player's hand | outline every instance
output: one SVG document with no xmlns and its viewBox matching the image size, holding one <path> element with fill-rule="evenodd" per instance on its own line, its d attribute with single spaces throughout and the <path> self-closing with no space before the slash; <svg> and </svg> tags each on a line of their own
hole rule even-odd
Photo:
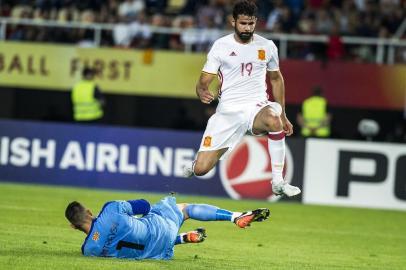
<svg viewBox="0 0 406 270">
<path fill-rule="evenodd" d="M 286 136 L 289 136 L 293 134 L 293 126 L 286 116 L 286 115 L 283 114 L 281 117 L 282 122 L 283 126 L 283 130 L 284 130 Z"/>
<path fill-rule="evenodd" d="M 205 89 L 199 89 L 197 92 L 198 95 L 202 103 L 209 104 L 214 100 L 214 96 L 208 89 L 204 90 Z"/>
</svg>

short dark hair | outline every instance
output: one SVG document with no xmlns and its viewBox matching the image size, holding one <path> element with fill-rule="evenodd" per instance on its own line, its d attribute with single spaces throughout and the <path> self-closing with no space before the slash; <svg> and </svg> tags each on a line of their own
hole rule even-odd
<svg viewBox="0 0 406 270">
<path fill-rule="evenodd" d="M 80 203 L 76 201 L 72 201 L 74 202 L 69 203 L 65 211 L 65 216 L 69 221 L 72 224 L 76 227 L 80 227 L 81 225 L 85 223 L 87 215 L 86 214 L 86 208 Z"/>
<path fill-rule="evenodd" d="M 95 75 L 95 71 L 94 69 L 89 67 L 85 67 L 82 71 L 82 76 L 85 77 Z"/>
<path fill-rule="evenodd" d="M 317 96 L 321 96 L 323 91 L 322 92 L 322 88 L 320 86 L 317 86 L 313 87 L 312 91 L 312 95 Z"/>
<path fill-rule="evenodd" d="M 257 12 L 257 7 L 253 1 L 245 0 L 240 0 L 242 1 L 238 1 L 234 6 L 233 11 L 233 17 L 235 20 L 237 19 L 239 15 L 245 15 L 251 17 L 252 17 L 256 16 Z"/>
</svg>

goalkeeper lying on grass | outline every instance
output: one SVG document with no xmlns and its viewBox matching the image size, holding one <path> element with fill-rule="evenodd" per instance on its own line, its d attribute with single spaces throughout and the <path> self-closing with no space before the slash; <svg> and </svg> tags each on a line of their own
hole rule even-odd
<svg viewBox="0 0 406 270">
<path fill-rule="evenodd" d="M 169 195 L 151 207 L 147 200 L 112 201 L 105 204 L 97 217 L 93 216 L 92 212 L 76 201 L 70 203 L 66 208 L 65 215 L 73 228 L 83 231 L 87 236 L 82 246 L 82 253 L 86 256 L 94 256 L 139 259 L 169 259 L 173 257 L 174 245 L 188 243 L 200 243 L 206 238 L 205 230 L 201 228 L 184 233 L 178 234 L 180 228 L 185 220 L 189 218 L 202 221 L 232 221 L 240 228 L 244 228 L 256 221 L 262 221 L 268 218 L 270 213 L 268 209 L 262 208 L 246 212 L 232 212 L 213 206 L 205 204 L 176 204 L 176 199 Z M 143 215 L 138 218 L 134 215 Z"/>
</svg>

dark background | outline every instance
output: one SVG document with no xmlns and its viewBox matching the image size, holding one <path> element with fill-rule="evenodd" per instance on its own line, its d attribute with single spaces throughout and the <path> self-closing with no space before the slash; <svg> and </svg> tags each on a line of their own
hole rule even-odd
<svg viewBox="0 0 406 270">
<path fill-rule="evenodd" d="M 105 116 L 100 124 L 140 127 L 166 128 L 170 129 L 203 131 L 209 117 L 214 111 L 216 104 L 204 105 L 197 99 L 164 98 L 127 95 L 119 95 L 105 94 L 106 103 L 105 110 Z M 72 108 L 69 91 L 60 91 L 13 88 L 0 88 L 0 118 L 66 122 L 72 122 Z M 401 142 L 394 134 L 395 126 L 404 124 L 403 111 L 359 109 L 354 108 L 330 107 L 329 110 L 333 116 L 331 138 L 356 139 L 365 140 L 357 131 L 357 126 L 360 120 L 366 118 L 371 118 L 377 121 L 380 125 L 381 130 L 374 140 L 381 141 Z M 296 115 L 301 110 L 301 105 L 286 104 L 287 115 L 295 129 L 295 136 L 300 136 L 300 129 L 296 122 Z"/>
</svg>

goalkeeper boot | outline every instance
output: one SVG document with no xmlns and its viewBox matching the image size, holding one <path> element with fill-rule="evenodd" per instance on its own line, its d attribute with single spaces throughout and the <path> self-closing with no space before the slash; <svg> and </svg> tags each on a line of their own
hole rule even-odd
<svg viewBox="0 0 406 270">
<path fill-rule="evenodd" d="M 244 212 L 239 216 L 234 219 L 234 223 L 239 227 L 241 228 L 245 228 L 251 225 L 252 222 L 260 222 L 265 220 L 269 218 L 270 214 L 270 210 L 266 208 L 260 208 L 255 210 Z"/>
<path fill-rule="evenodd" d="M 199 243 L 204 241 L 207 236 L 205 228 L 200 227 L 192 231 L 187 232 L 183 237 L 183 241 L 186 243 Z"/>
<path fill-rule="evenodd" d="M 278 195 L 285 195 L 289 197 L 292 197 L 297 195 L 301 193 L 301 191 L 298 187 L 291 185 L 285 181 L 282 180 L 275 183 L 275 181 L 272 181 L 272 190 L 273 194 Z"/>
</svg>

